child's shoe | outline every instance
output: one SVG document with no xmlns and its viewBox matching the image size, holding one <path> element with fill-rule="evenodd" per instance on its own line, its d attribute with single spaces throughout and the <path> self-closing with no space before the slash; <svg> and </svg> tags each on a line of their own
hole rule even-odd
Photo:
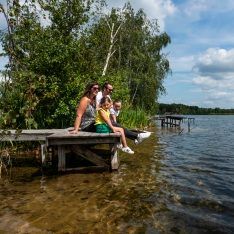
<svg viewBox="0 0 234 234">
<path fill-rule="evenodd" d="M 134 154 L 134 150 L 133 152 L 129 147 L 123 147 L 121 150 L 126 153 L 130 154 Z"/>
</svg>

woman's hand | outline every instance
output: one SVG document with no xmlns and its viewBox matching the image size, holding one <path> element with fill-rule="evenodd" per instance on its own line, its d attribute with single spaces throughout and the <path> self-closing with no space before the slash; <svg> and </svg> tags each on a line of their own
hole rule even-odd
<svg viewBox="0 0 234 234">
<path fill-rule="evenodd" d="M 76 129 L 72 130 L 69 130 L 69 133 L 72 134 L 76 134 L 80 131 L 78 130 L 74 130 Z"/>
</svg>

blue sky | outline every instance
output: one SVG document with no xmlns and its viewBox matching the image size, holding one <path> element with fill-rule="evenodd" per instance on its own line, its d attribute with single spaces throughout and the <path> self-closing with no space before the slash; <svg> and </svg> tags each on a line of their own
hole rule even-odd
<svg viewBox="0 0 234 234">
<path fill-rule="evenodd" d="M 160 97 L 159 101 L 166 103 L 181 103 L 189 105 L 196 105 L 202 107 L 211 107 L 234 108 L 234 0 L 135 0 L 129 1 L 135 9 L 143 8 L 150 19 L 158 19 L 161 31 L 166 32 L 170 35 L 172 43 L 163 51 L 168 55 L 172 71 L 172 75 L 168 76 L 164 83 L 167 91 L 166 95 Z M 122 7 L 125 1 L 121 0 L 108 0 L 109 4 L 116 7 Z"/>
<path fill-rule="evenodd" d="M 168 76 L 164 83 L 167 93 L 166 95 L 160 97 L 159 101 L 165 103 L 181 103 L 189 105 L 196 105 L 202 107 L 211 107 L 234 108 L 234 0 L 134 0 L 130 1 L 131 5 L 137 10 L 143 8 L 145 12 L 150 19 L 158 19 L 161 32 L 167 32 L 171 38 L 172 43 L 162 52 L 168 54 L 169 59 L 172 71 L 172 75 Z M 109 7 L 113 6 L 122 8 L 127 1 L 121 0 L 106 0 Z M 0 64 L 0 70 L 6 60 L 1 59 Z M 0 25 L 2 29 L 3 19 L 0 14 Z M 6 0 L 0 0 L 2 4 Z"/>
</svg>

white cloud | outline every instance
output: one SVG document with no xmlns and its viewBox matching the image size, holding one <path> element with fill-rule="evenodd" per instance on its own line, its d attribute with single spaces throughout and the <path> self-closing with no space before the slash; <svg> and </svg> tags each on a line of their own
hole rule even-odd
<svg viewBox="0 0 234 234">
<path fill-rule="evenodd" d="M 200 19 L 202 14 L 204 13 L 211 12 L 214 14 L 218 12 L 223 12 L 230 11 L 234 9 L 234 4 L 233 0 L 224 0 L 226 1 L 214 0 L 210 1 L 204 0 L 186 0 L 188 1 L 183 1 L 183 4 L 180 5 L 180 9 L 189 19 L 193 21 L 198 20 Z"/>
<path fill-rule="evenodd" d="M 218 48 L 209 48 L 202 54 L 198 57 L 195 65 L 194 66 L 194 70 L 198 73 L 203 77 L 211 76 L 210 77 L 210 79 L 219 80 L 233 80 L 234 76 L 234 48 L 233 48 L 229 50 Z"/>
<path fill-rule="evenodd" d="M 210 48 L 199 56 L 195 65 L 195 71 L 198 75 L 193 79 L 193 83 L 201 88 L 206 98 L 206 103 L 213 103 L 213 105 L 217 105 L 222 103 L 222 105 L 229 104 L 231 107 L 234 99 L 234 66 L 233 68 L 234 60 L 234 48 L 229 50 L 217 48 Z"/>
<path fill-rule="evenodd" d="M 208 4 L 207 6 L 208 2 L 205 0 L 190 0 L 192 1 L 188 1 L 187 4 L 186 3 L 183 10 L 186 16 L 187 15 L 190 19 L 197 20 L 200 18 L 200 14 L 203 12 L 205 12 L 208 8 Z"/>
<path fill-rule="evenodd" d="M 229 50 L 222 49 L 218 48 L 209 48 L 205 53 L 198 58 L 198 61 L 196 66 L 199 70 L 201 72 L 205 72 L 205 71 L 209 72 L 210 71 L 214 73 L 218 71 L 222 71 L 226 72 L 229 71 L 233 71 L 234 73 L 234 65 L 233 67 L 234 61 L 234 48 Z"/>
<path fill-rule="evenodd" d="M 166 17 L 167 17 L 174 14 L 177 10 L 176 6 L 175 6 L 171 0 L 141 0 L 137 2 L 138 7 L 142 7 L 150 18 L 158 19 L 161 31 L 164 31 L 165 27 L 165 21 Z"/>
<path fill-rule="evenodd" d="M 142 8 L 144 11 L 150 19 L 157 19 L 160 27 L 160 31 L 164 31 L 165 29 L 165 21 L 167 17 L 174 14 L 177 10 L 176 6 L 175 5 L 172 0 L 129 0 L 129 1 L 133 8 L 137 11 Z M 127 1 L 125 0 L 111 0 L 107 2 L 110 7 L 117 7 L 122 8 Z"/>
</svg>

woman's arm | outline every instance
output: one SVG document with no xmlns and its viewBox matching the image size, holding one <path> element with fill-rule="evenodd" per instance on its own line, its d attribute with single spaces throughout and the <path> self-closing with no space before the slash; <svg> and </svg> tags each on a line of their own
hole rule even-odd
<svg viewBox="0 0 234 234">
<path fill-rule="evenodd" d="M 74 124 L 74 130 L 70 131 L 70 133 L 78 133 L 81 122 L 82 117 L 84 113 L 86 110 L 87 106 L 89 102 L 89 99 L 87 97 L 83 97 L 80 102 L 79 107 L 77 109 L 77 114 Z"/>
</svg>

